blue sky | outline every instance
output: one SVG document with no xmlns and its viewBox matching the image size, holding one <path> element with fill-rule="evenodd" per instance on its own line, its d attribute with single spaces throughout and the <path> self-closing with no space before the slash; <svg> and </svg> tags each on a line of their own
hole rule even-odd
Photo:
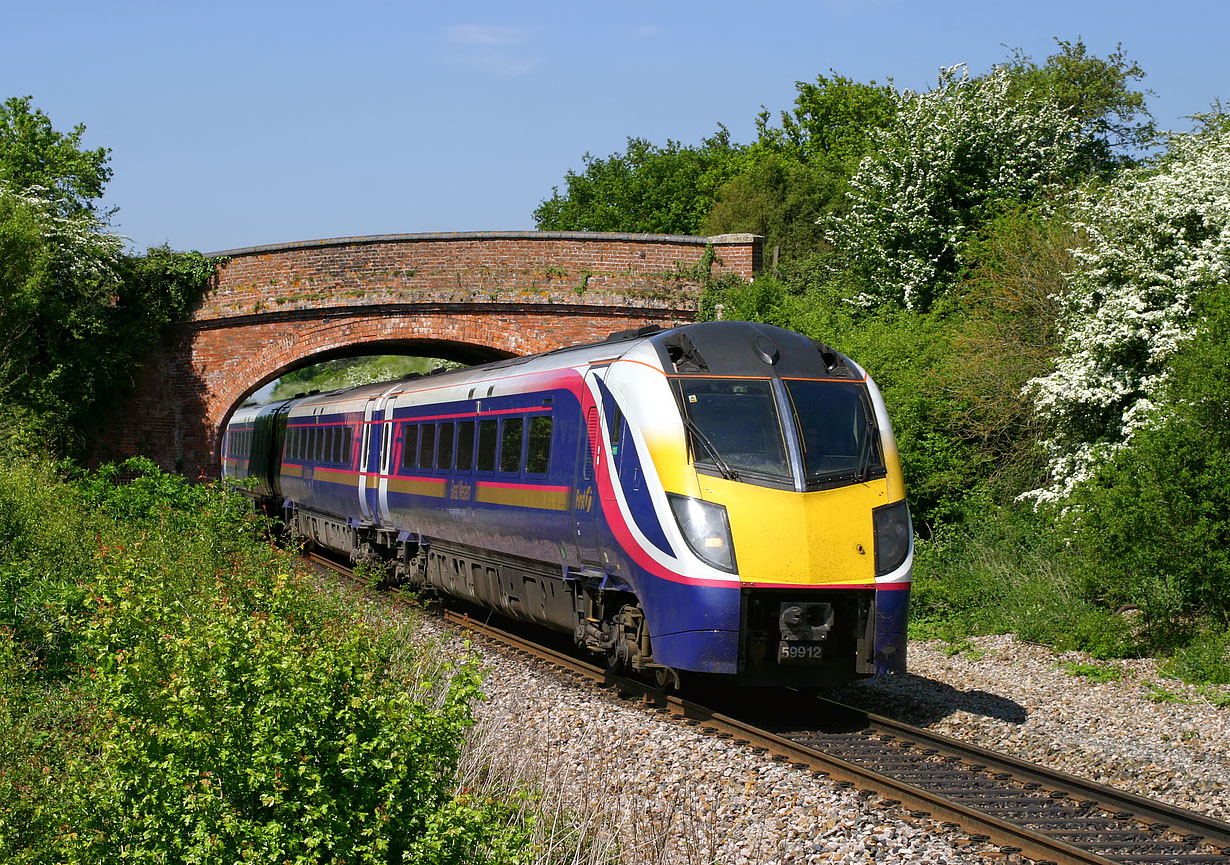
<svg viewBox="0 0 1230 865">
<path fill-rule="evenodd" d="M 533 229 L 532 211 L 588 152 L 601 157 L 623 149 L 628 136 L 696 143 L 724 123 L 737 142 L 749 142 L 761 105 L 775 112 L 792 107 L 795 83 L 832 70 L 851 78 L 925 90 L 941 66 L 965 61 L 977 73 L 1019 48 L 1040 62 L 1056 48 L 1053 39 L 1082 40 L 1100 57 L 1121 45 L 1147 71 L 1153 113 L 1164 128 L 1187 128 L 1186 116 L 1230 95 L 1225 49 L 1230 3 L 1218 2 L 1054 2 L 819 0 L 812 2 L 534 2 L 261 2 L 3 0 L 0 35 L 0 97 L 29 95 L 62 131 L 84 122 L 87 145 L 111 147 L 114 175 L 105 202 L 120 207 L 112 225 L 139 249 L 154 245 L 211 251 L 315 238 L 413 232 Z"/>
</svg>

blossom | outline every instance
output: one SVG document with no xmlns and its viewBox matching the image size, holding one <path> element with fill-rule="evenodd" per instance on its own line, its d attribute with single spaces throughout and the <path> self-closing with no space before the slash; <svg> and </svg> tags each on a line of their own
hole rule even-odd
<svg viewBox="0 0 1230 865">
<path fill-rule="evenodd" d="M 1053 431 L 1045 446 L 1050 479 L 1047 486 L 1024 494 L 1038 502 L 1061 501 L 1111 455 L 1127 446 L 1136 432 L 1161 420 L 1159 397 L 1167 379 L 1170 360 L 1200 327 L 1193 313 L 1193 301 L 1203 290 L 1230 280 L 1230 130 L 1174 135 L 1167 155 L 1156 164 L 1125 172 L 1106 188 L 1083 192 L 1078 203 L 1079 223 L 1090 239 L 1086 248 L 1074 251 L 1078 267 L 1068 275 L 1061 321 L 1062 346 L 1051 373 L 1028 382 L 1024 390 Z"/>
<path fill-rule="evenodd" d="M 863 160 L 850 182 L 851 214 L 829 224 L 830 241 L 847 252 L 866 272 L 871 288 L 851 300 L 862 307 L 888 303 L 923 310 L 957 272 L 964 243 L 972 229 L 982 223 L 1000 203 L 1034 201 L 1053 188 L 1078 161 L 1079 123 L 1053 101 L 1010 96 L 1011 71 L 999 66 L 984 76 L 971 79 L 963 63 L 940 70 L 937 86 L 926 93 L 898 91 L 896 120 L 890 128 L 876 131 L 874 152 Z"/>
</svg>

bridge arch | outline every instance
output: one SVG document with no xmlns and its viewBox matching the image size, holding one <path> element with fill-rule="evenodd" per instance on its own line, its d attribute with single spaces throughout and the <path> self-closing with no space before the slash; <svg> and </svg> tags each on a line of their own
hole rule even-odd
<svg viewBox="0 0 1230 865">
<path fill-rule="evenodd" d="M 305 363 L 346 355 L 383 353 L 392 348 L 474 362 L 538 352 L 605 337 L 610 332 L 648 324 L 672 325 L 694 319 L 705 274 L 735 273 L 750 280 L 760 269 L 760 237 L 751 234 L 704 237 L 558 232 L 389 235 L 294 243 L 219 252 L 213 285 L 188 321 L 146 359 L 126 410 L 101 425 L 94 450 L 97 459 L 112 459 L 143 452 L 167 469 L 202 478 L 218 476 L 218 433 L 238 404 L 265 383 Z"/>
</svg>

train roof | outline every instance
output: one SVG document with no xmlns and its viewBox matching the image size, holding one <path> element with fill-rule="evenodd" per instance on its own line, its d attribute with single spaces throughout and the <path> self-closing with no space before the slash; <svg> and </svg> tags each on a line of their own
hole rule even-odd
<svg viewBox="0 0 1230 865">
<path fill-rule="evenodd" d="M 653 348 L 665 372 L 674 375 L 825 378 L 862 378 L 862 370 L 832 348 L 795 332 L 765 324 L 737 321 L 715 321 L 664 328 L 654 325 L 612 333 L 604 340 L 453 370 L 441 370 L 426 374 L 416 373 L 401 379 L 309 394 L 295 398 L 296 408 L 351 400 L 362 401 L 374 396 L 462 387 L 503 377 L 614 361 L 647 344 Z M 244 406 L 245 410 L 263 411 L 268 406 Z"/>
</svg>

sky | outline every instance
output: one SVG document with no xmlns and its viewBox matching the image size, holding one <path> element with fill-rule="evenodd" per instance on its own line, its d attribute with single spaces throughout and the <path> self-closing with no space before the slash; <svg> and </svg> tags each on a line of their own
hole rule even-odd
<svg viewBox="0 0 1230 865">
<path fill-rule="evenodd" d="M 103 202 L 118 209 L 111 226 L 138 251 L 154 246 L 211 252 L 296 241 L 361 235 L 534 229 L 533 211 L 589 153 L 601 158 L 624 149 L 628 137 L 696 144 L 725 124 L 735 142 L 750 143 L 761 107 L 776 114 L 793 106 L 796 82 L 835 72 L 855 80 L 927 90 L 940 67 L 965 62 L 976 75 L 1019 50 L 1041 63 L 1056 50 L 1055 39 L 1082 40 L 1092 53 L 1105 58 L 1118 45 L 1146 71 L 1152 114 L 1165 129 L 1183 129 L 1216 98 L 1230 103 L 1230 76 L 1224 54 L 1230 7 L 1225 1 L 1043 0 L 1009 3 L 992 0 L 814 0 L 810 2 L 684 2 L 632 0 L 623 3 L 366 0 L 331 2 L 68 0 L 0 0 L 0 98 L 28 95 L 62 132 L 84 123 L 86 147 L 109 147 L 114 175 Z"/>
</svg>

